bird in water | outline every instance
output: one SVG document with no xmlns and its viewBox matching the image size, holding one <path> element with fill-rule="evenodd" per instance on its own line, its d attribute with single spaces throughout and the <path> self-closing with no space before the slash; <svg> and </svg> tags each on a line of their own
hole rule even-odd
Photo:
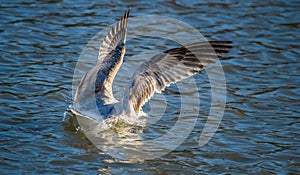
<svg viewBox="0 0 300 175">
<path fill-rule="evenodd" d="M 112 89 L 113 81 L 119 69 L 122 64 L 126 49 L 126 40 L 127 26 L 130 9 L 128 9 L 122 18 L 116 25 L 112 26 L 108 34 L 105 38 L 99 50 L 99 54 L 97 64 L 83 76 L 77 89 L 74 98 L 73 105 L 71 108 L 72 113 L 87 117 L 93 120 L 98 118 L 105 119 L 117 116 L 132 116 L 137 117 L 142 114 L 142 106 L 156 93 L 160 93 L 171 84 L 190 77 L 200 72 L 209 64 L 214 63 L 216 59 L 221 58 L 220 54 L 229 52 L 231 41 L 223 41 L 199 42 L 167 50 L 162 53 L 152 57 L 139 66 L 126 87 L 122 99 L 119 101 L 114 98 Z M 95 117 L 95 114 L 100 115 Z"/>
</svg>

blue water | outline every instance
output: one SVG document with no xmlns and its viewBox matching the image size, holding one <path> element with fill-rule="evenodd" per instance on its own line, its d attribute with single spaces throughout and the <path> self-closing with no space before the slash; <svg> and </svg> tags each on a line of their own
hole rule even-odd
<svg viewBox="0 0 300 175">
<path fill-rule="evenodd" d="M 161 1 L 151 2 L 125 1 L 108 2 L 65 1 L 2 1 L 0 7 L 0 78 L 0 110 L 0 160 L 1 174 L 130 174 L 134 173 L 145 174 L 228 174 L 300 174 L 299 146 L 300 142 L 300 83 L 299 44 L 300 38 L 299 1 L 263 1 L 241 2 L 232 0 L 224 1 L 196 2 L 175 1 L 169 2 Z M 227 102 L 224 116 L 219 128 L 212 140 L 202 147 L 198 147 L 198 139 L 205 123 L 210 104 L 210 95 L 203 93 L 209 88 L 207 75 L 205 71 L 194 77 L 198 80 L 202 106 L 197 123 L 189 137 L 176 149 L 163 157 L 148 161 L 134 162 L 118 160 L 96 148 L 82 133 L 74 128 L 71 121 L 63 122 L 64 112 L 72 102 L 72 86 L 73 72 L 79 56 L 86 43 L 101 30 L 117 21 L 127 8 L 132 7 L 131 16 L 155 14 L 175 18 L 194 27 L 210 40 L 232 40 L 234 48 L 221 62 L 225 73 L 227 88 Z M 131 55 L 141 51 L 154 50 L 159 51 L 170 48 L 164 43 L 154 42 L 150 37 L 133 42 L 129 42 L 126 54 Z M 165 93 L 165 97 L 170 103 L 170 115 L 176 115 L 178 97 L 177 86 L 171 86 Z M 155 135 L 162 129 L 157 127 L 149 131 Z M 117 94 L 121 88 L 116 87 Z M 130 61 L 125 58 L 125 63 Z"/>
</svg>

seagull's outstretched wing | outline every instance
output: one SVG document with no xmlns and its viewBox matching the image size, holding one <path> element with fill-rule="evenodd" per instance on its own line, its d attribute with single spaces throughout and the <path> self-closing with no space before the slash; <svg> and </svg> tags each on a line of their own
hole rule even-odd
<svg viewBox="0 0 300 175">
<path fill-rule="evenodd" d="M 95 97 L 98 108 L 100 108 L 105 105 L 114 103 L 116 101 L 113 96 L 112 89 L 113 80 L 123 61 L 123 59 L 126 49 L 125 45 L 126 39 L 127 27 L 127 23 L 130 10 L 129 8 L 121 19 L 116 25 L 112 26 L 108 34 L 104 39 L 103 43 L 100 47 L 97 65 L 86 73 L 81 80 L 76 92 L 73 105 L 76 110 L 81 111 L 91 111 L 91 108 L 94 108 Z M 100 114 L 105 116 L 108 111 L 100 111 Z M 110 109 L 104 108 L 102 108 L 108 110 Z"/>
<path fill-rule="evenodd" d="M 201 42 L 188 45 L 173 49 L 168 50 L 161 54 L 155 56 L 151 58 L 140 66 L 132 78 L 128 87 L 125 91 L 123 98 L 123 104 L 126 109 L 136 113 L 137 115 L 140 110 L 142 106 L 152 97 L 155 92 L 160 93 L 165 87 L 177 82 L 183 79 L 190 77 L 195 74 L 204 69 L 206 65 L 210 63 L 214 63 L 216 59 L 221 58 L 220 54 L 229 52 L 230 46 L 231 41 L 214 41 L 212 42 Z"/>
<path fill-rule="evenodd" d="M 98 69 L 97 74 L 97 78 L 95 84 L 95 92 L 97 97 L 101 102 L 101 98 L 106 99 L 114 99 L 112 91 L 112 87 L 113 81 L 123 61 L 123 58 L 125 54 L 126 48 L 125 44 L 126 40 L 127 26 L 128 17 L 130 9 L 128 9 L 125 14 L 117 24 L 113 26 L 108 34 L 105 38 L 99 50 L 98 62 L 96 66 Z"/>
</svg>

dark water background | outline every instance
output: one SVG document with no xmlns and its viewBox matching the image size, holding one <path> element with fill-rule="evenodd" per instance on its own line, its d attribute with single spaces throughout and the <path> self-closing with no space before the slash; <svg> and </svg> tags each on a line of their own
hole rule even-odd
<svg viewBox="0 0 300 175">
<path fill-rule="evenodd" d="M 0 10 L 0 115 L 0 168 L 1 174 L 128 174 L 136 173 L 143 174 L 200 174 L 204 173 L 255 174 L 300 174 L 300 77 L 299 43 L 300 23 L 300 1 L 261 1 L 241 2 L 232 0 L 222 1 L 198 2 L 173 1 L 169 2 L 161 1 L 150 2 L 128 1 L 105 2 L 83 1 L 52 1 L 1 1 Z M 202 96 L 204 102 L 197 124 L 188 139 L 175 150 L 162 158 L 136 163 L 117 160 L 95 148 L 84 136 L 62 121 L 64 111 L 72 101 L 71 87 L 74 67 L 82 49 L 88 41 L 102 29 L 117 21 L 128 6 L 132 7 L 132 16 L 153 14 L 164 15 L 178 19 L 193 26 L 210 40 L 234 40 L 234 48 L 222 63 L 227 83 L 227 107 L 219 128 L 213 139 L 206 146 L 198 147 L 197 142 L 205 119 L 200 117 L 208 112 L 209 103 L 205 103 L 206 95 Z M 162 43 L 150 43 L 151 39 L 145 41 L 133 46 L 128 46 L 127 53 L 133 55 L 136 49 L 162 49 Z M 207 77 L 203 73 L 195 77 L 202 83 L 202 89 L 209 88 Z M 176 85 L 166 91 L 171 99 L 176 92 Z"/>
</svg>

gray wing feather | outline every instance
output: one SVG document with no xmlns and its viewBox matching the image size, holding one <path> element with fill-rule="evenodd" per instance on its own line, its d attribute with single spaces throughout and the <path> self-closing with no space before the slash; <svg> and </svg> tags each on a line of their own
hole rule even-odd
<svg viewBox="0 0 300 175">
<path fill-rule="evenodd" d="M 137 113 L 140 111 L 142 106 L 153 96 L 155 92 L 159 93 L 172 83 L 175 83 L 183 79 L 190 77 L 204 69 L 207 64 L 214 63 L 216 59 L 221 58 L 220 54 L 228 52 L 231 47 L 229 41 L 216 41 L 214 42 L 204 42 L 196 43 L 165 51 L 164 53 L 157 55 L 151 58 L 140 66 L 132 78 L 128 87 L 125 91 L 123 98 L 123 104 L 128 109 Z"/>
<path fill-rule="evenodd" d="M 98 63 L 99 63 L 106 57 L 112 53 L 110 52 L 115 52 L 119 48 L 118 46 L 122 44 L 125 45 L 126 37 L 127 26 L 130 9 L 128 9 L 125 13 L 123 17 L 121 19 L 116 25 L 112 26 L 108 34 L 104 39 L 102 45 L 100 46 L 98 58 Z"/>
<path fill-rule="evenodd" d="M 102 108 L 102 106 L 116 102 L 113 96 L 112 91 L 112 84 L 115 76 L 118 70 L 122 63 L 125 52 L 125 47 L 127 27 L 127 23 L 130 9 L 125 12 L 125 13 L 119 22 L 115 25 L 111 27 L 111 29 L 100 47 L 99 52 L 97 65 L 92 69 L 87 72 L 81 80 L 76 92 L 73 105 L 75 110 L 80 111 L 92 111 L 95 107 L 94 103 L 96 97 L 96 104 L 99 109 L 100 114 L 104 116 L 109 112 L 105 111 L 100 111 L 108 108 Z"/>
</svg>

